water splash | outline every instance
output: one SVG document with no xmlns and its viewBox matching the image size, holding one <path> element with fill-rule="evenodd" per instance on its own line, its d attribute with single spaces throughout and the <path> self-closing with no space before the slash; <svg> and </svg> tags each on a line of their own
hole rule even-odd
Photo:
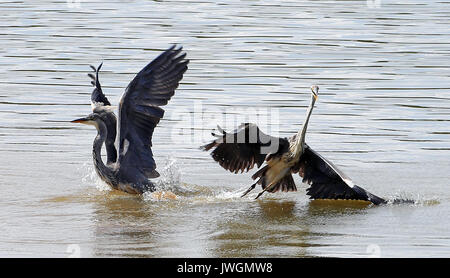
<svg viewBox="0 0 450 278">
<path fill-rule="evenodd" d="M 177 159 L 173 157 L 167 157 L 163 164 L 162 170 L 159 170 L 161 176 L 157 179 L 151 181 L 155 183 L 157 195 L 146 193 L 143 194 L 144 200 L 174 199 L 173 194 L 182 194 L 190 191 L 180 182 L 181 178 L 181 170 L 180 172 Z M 81 181 L 83 186 L 91 186 L 94 184 L 97 190 L 102 192 L 106 191 L 108 192 L 113 190 L 110 186 L 100 179 L 96 172 L 92 163 L 90 162 L 85 162 L 82 166 L 77 169 L 82 177 Z"/>
<path fill-rule="evenodd" d="M 159 179 L 157 179 L 155 183 L 157 190 L 170 190 L 174 188 L 178 189 L 180 186 L 181 173 L 178 166 L 178 162 L 176 158 L 172 157 L 167 157 L 164 163 L 164 165 L 163 169 L 159 171 L 160 175 Z"/>
<path fill-rule="evenodd" d="M 419 194 L 416 194 L 415 196 L 410 193 L 400 192 L 399 192 L 394 195 L 388 199 L 388 204 L 395 205 L 400 205 L 404 204 L 409 205 L 414 205 L 418 206 L 423 205 L 427 206 L 430 205 L 436 205 L 440 203 L 436 198 L 428 199 L 427 199 Z"/>
<path fill-rule="evenodd" d="M 163 163 L 163 168 L 157 171 L 161 174 L 159 178 L 153 181 L 156 188 L 156 192 L 147 192 L 143 194 L 143 199 L 147 201 L 152 201 L 173 200 L 178 199 L 178 195 L 186 192 L 185 188 L 180 181 L 181 179 L 181 172 L 179 169 L 178 161 L 175 157 L 168 156 Z"/>
<path fill-rule="evenodd" d="M 241 199 L 242 194 L 245 192 L 245 189 L 237 189 L 239 190 L 229 191 L 222 191 L 217 194 L 213 197 L 217 198 L 215 199 L 224 200 Z"/>
<path fill-rule="evenodd" d="M 158 169 L 160 177 L 152 181 L 155 183 L 156 191 L 154 192 L 147 192 L 143 194 L 143 199 L 147 201 L 164 201 L 176 199 L 179 200 L 187 200 L 191 203 L 201 202 L 202 203 L 221 202 L 226 201 L 241 200 L 240 196 L 242 195 L 246 188 L 240 188 L 242 189 L 228 191 L 221 188 L 218 191 L 211 187 L 185 183 L 181 181 L 182 172 L 180 169 L 180 163 L 174 156 L 168 156 L 162 164 L 164 165 L 162 169 Z M 175 199 L 172 194 L 176 195 Z"/>
<path fill-rule="evenodd" d="M 111 187 L 101 180 L 99 176 L 97 174 L 92 163 L 90 162 L 85 162 L 78 170 L 81 172 L 82 178 L 81 180 L 83 185 L 86 185 L 91 186 L 93 183 L 98 191 L 112 191 Z"/>
</svg>

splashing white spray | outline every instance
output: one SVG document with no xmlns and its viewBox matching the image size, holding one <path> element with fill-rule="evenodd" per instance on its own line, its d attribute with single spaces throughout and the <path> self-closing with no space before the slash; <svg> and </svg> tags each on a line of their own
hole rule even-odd
<svg viewBox="0 0 450 278">
<path fill-rule="evenodd" d="M 164 165 L 163 169 L 159 171 L 160 173 L 160 177 L 159 179 L 155 181 L 156 188 L 159 190 L 169 190 L 178 189 L 178 188 L 180 184 L 180 180 L 181 174 L 179 170 L 178 163 L 176 159 L 172 157 L 167 157 L 165 161 L 164 160 Z"/>
<path fill-rule="evenodd" d="M 420 206 L 435 205 L 440 203 L 438 198 L 437 197 L 429 199 L 424 197 L 419 194 L 417 194 L 413 195 L 412 193 L 402 192 L 397 192 L 388 199 L 388 204 L 400 204 Z"/>
<path fill-rule="evenodd" d="M 112 191 L 111 187 L 101 180 L 97 174 L 91 162 L 85 162 L 80 169 L 79 169 L 82 174 L 82 180 L 81 180 L 84 185 L 88 185 L 90 186 L 95 183 L 96 188 L 100 191 Z"/>
<path fill-rule="evenodd" d="M 159 194 L 154 194 L 154 192 L 147 192 L 143 194 L 144 200 L 157 201 L 164 199 L 166 195 L 174 196 L 172 192 L 177 193 L 186 191 L 181 185 L 181 173 L 178 166 L 178 162 L 176 158 L 168 156 L 165 160 L 163 164 L 163 169 L 159 170 L 160 175 L 159 179 L 153 180 L 156 190 Z"/>
</svg>

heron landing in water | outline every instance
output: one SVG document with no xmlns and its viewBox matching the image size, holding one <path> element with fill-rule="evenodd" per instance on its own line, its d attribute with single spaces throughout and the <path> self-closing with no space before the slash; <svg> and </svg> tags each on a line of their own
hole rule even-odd
<svg viewBox="0 0 450 278">
<path fill-rule="evenodd" d="M 298 173 L 303 178 L 303 182 L 310 185 L 307 192 L 311 199 L 349 199 L 369 201 L 376 205 L 386 203 L 387 201 L 368 192 L 355 184 L 342 172 L 338 168 L 315 151 L 305 143 L 305 137 L 308 124 L 315 103 L 318 97 L 319 87 L 314 85 L 311 89 L 311 101 L 307 111 L 306 118 L 301 129 L 295 135 L 288 139 L 269 136 L 260 131 L 257 125 L 249 123 L 242 124 L 239 128 L 232 133 L 227 133 L 218 126 L 220 134 L 211 133 L 216 139 L 210 143 L 202 146 L 203 150 L 208 151 L 212 149 L 211 155 L 224 169 L 235 173 L 248 171 L 256 165 L 260 167 L 265 163 L 252 177 L 256 181 L 242 196 L 244 196 L 254 189 L 257 184 L 261 185 L 263 189 L 256 198 L 260 197 L 266 191 L 272 193 L 279 191 L 297 191 L 292 174 Z"/>
<path fill-rule="evenodd" d="M 91 66 L 96 73 L 88 75 L 93 79 L 92 83 L 95 88 L 91 96 L 93 113 L 85 117 L 74 120 L 71 122 L 93 125 L 98 131 L 93 144 L 93 158 L 95 169 L 100 178 L 113 188 L 130 193 L 140 194 L 146 191 L 155 191 L 155 186 L 149 179 L 158 177 L 160 173 L 156 172 L 156 165 L 151 148 L 152 144 L 152 136 L 154 129 L 164 115 L 164 111 L 160 106 L 166 105 L 174 93 L 187 68 L 189 61 L 185 59 L 187 53 L 181 53 L 182 47 L 178 48 L 174 45 L 156 58 L 141 70 L 129 84 L 121 98 L 118 108 L 118 121 L 110 103 L 102 91 L 98 77 L 99 71 L 102 65 L 97 68 Z M 103 143 L 107 152 L 107 161 L 106 165 L 102 162 L 101 151 Z M 119 150 L 117 152 L 115 144 L 116 136 L 116 128 L 119 132 L 117 136 Z"/>
</svg>

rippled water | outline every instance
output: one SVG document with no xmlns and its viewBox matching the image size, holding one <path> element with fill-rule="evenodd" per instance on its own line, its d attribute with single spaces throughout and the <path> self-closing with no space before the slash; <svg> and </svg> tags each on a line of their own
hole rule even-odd
<svg viewBox="0 0 450 278">
<path fill-rule="evenodd" d="M 0 256 L 9 257 L 107 257 L 111 256 L 200 257 L 280 256 L 285 257 L 322 256 L 357 257 L 448 257 L 450 253 L 449 239 L 450 117 L 450 3 L 443 1 L 183 1 L 86 1 L 0 1 L 0 183 L 1 187 L 0 218 Z M 172 43 L 183 44 L 191 63 L 154 136 L 153 149 L 164 186 L 161 190 L 175 192 L 177 199 L 160 201 L 150 194 L 139 197 L 111 191 L 96 178 L 91 161 L 92 140 L 97 132 L 88 126 L 75 125 L 67 122 L 90 112 L 89 64 L 104 62 L 100 78 L 106 95 L 117 104 L 125 86 L 142 67 Z M 358 184 L 378 195 L 390 198 L 401 196 L 415 199 L 417 204 L 373 207 L 361 202 L 329 201 L 309 201 L 297 176 L 298 193 L 268 194 L 258 201 L 238 195 L 251 184 L 250 174 L 236 175 L 225 172 L 197 147 L 210 139 L 210 132 L 218 123 L 231 130 L 242 121 L 255 120 L 269 133 L 290 137 L 302 124 L 309 99 L 309 87 L 316 83 L 322 89 L 308 129 L 307 144 L 334 162 Z"/>
</svg>

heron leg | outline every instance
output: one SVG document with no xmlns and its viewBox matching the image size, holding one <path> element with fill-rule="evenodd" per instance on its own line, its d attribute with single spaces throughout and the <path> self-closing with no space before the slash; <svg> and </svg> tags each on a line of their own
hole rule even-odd
<svg viewBox="0 0 450 278">
<path fill-rule="evenodd" d="M 255 200 L 259 198 L 265 191 L 265 190 L 261 191 L 255 198 Z"/>
<path fill-rule="evenodd" d="M 242 196 L 241 194 L 241 198 L 245 196 L 251 191 L 254 189 L 257 184 L 258 183 L 255 183 L 249 187 L 243 194 Z"/>
</svg>

